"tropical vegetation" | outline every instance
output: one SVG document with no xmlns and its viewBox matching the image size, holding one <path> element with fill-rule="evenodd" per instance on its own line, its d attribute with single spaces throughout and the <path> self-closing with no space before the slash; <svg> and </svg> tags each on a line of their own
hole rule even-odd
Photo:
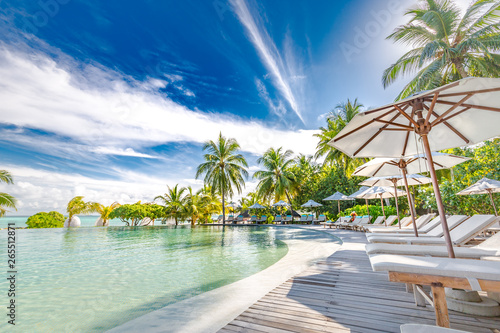
<svg viewBox="0 0 500 333">
<path fill-rule="evenodd" d="M 62 228 L 64 224 L 65 218 L 61 213 L 54 211 L 49 212 L 41 212 L 33 215 L 29 217 L 26 223 L 29 229 L 38 228 Z"/>
<path fill-rule="evenodd" d="M 225 224 L 225 200 L 226 196 L 231 197 L 234 195 L 234 187 L 238 194 L 242 193 L 242 189 L 245 183 L 244 178 L 248 178 L 248 173 L 247 169 L 248 165 L 244 156 L 238 152 L 241 149 L 239 144 L 234 138 L 226 138 L 220 133 L 217 141 L 210 140 L 204 144 L 203 149 L 206 152 L 203 157 L 205 162 L 198 166 L 196 174 L 196 179 L 204 175 L 204 183 L 211 188 L 213 194 L 220 194 L 222 202 L 223 224 Z"/>
<path fill-rule="evenodd" d="M 0 192 L 0 217 L 4 216 L 7 211 L 7 208 L 11 208 L 16 209 L 16 199 L 12 196 L 6 193 Z M 12 175 L 9 172 L 5 170 L 0 170 L 0 183 L 12 184 L 14 183 Z"/>
<path fill-rule="evenodd" d="M 387 87 L 406 75 L 414 75 L 411 80 L 396 98 L 397 100 L 405 98 L 417 92 L 433 89 L 448 83 L 467 77 L 500 77 L 500 11 L 500 2 L 496 0 L 474 0 L 462 16 L 455 2 L 447 0 L 421 0 L 418 5 L 407 10 L 405 14 L 410 17 L 409 22 L 399 27 L 387 38 L 397 43 L 401 43 L 412 48 L 383 72 L 382 80 L 383 86 Z"/>
</svg>

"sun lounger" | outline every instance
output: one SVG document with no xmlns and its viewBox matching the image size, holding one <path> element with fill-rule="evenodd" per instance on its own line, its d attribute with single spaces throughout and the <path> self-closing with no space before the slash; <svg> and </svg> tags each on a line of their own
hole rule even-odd
<svg viewBox="0 0 500 333">
<path fill-rule="evenodd" d="M 307 215 L 301 215 L 300 222 L 302 224 L 306 223 L 307 221 Z"/>
<path fill-rule="evenodd" d="M 254 216 L 251 216 L 250 222 L 253 223 L 257 223 L 257 216 L 253 215 Z"/>
<path fill-rule="evenodd" d="M 283 221 L 285 224 L 288 224 L 293 222 L 292 215 L 287 215 Z"/>
<path fill-rule="evenodd" d="M 443 327 L 449 327 L 449 319 L 444 287 L 478 291 L 500 292 L 500 262 L 492 261 L 427 257 L 392 255 L 381 254 L 377 255 L 369 256 L 373 271 L 387 271 L 389 276 L 389 280 L 393 282 L 408 283 L 415 285 L 414 289 L 416 304 L 425 306 L 425 297 L 421 295 L 424 293 L 420 285 L 430 285 L 432 289 L 433 301 L 436 317 L 436 325 Z"/>
<path fill-rule="evenodd" d="M 389 227 L 385 229 L 383 228 L 370 228 L 370 232 L 375 233 L 390 233 L 394 232 L 399 233 L 410 233 L 414 234 L 414 230 L 412 225 L 412 221 L 411 217 L 406 217 L 408 223 L 405 227 L 402 222 L 402 229 L 397 226 Z M 416 220 L 417 229 L 418 229 L 420 234 L 421 232 L 425 233 L 437 225 L 437 223 L 432 224 L 432 227 L 428 226 L 430 221 L 436 214 L 427 214 L 423 215 Z M 424 226 L 428 228 L 424 232 Z M 435 219 L 431 221 L 435 222 Z"/>
<path fill-rule="evenodd" d="M 313 219 L 314 219 L 313 215 L 308 215 L 307 217 L 306 224 L 311 224 L 313 223 Z"/>
<path fill-rule="evenodd" d="M 313 219 L 313 223 L 311 224 L 320 224 L 321 222 L 325 222 L 326 220 L 326 216 L 322 214 L 320 215 L 319 215 L 318 219 Z"/>
<path fill-rule="evenodd" d="M 371 233 L 372 231 L 370 230 L 385 230 L 386 228 L 390 228 L 391 224 L 397 219 L 397 216 L 396 215 L 392 215 L 388 217 L 387 217 L 385 222 L 384 220 L 384 216 L 379 216 L 372 225 L 367 228 Z M 387 227 L 384 225 L 387 224 Z M 376 221 L 377 223 L 377 224 L 375 223 Z"/>
<path fill-rule="evenodd" d="M 376 243 L 372 244 L 366 244 L 365 248 L 368 255 L 381 254 L 391 254 L 406 255 L 421 256 L 444 257 L 448 257 L 448 251 L 444 245 L 415 245 L 397 244 Z M 500 233 L 493 235 L 478 245 L 471 247 L 455 247 L 454 250 L 456 258 L 475 259 L 480 259 L 487 256 L 500 258 Z"/>
<path fill-rule="evenodd" d="M 371 222 L 371 216 L 367 215 L 366 215 L 362 217 L 362 221 L 359 222 L 355 229 L 361 231 L 365 231 L 365 227 L 369 226 L 371 225 L 370 220 Z"/>
<path fill-rule="evenodd" d="M 497 221 L 497 217 L 493 215 L 475 215 L 463 223 L 458 223 L 453 229 L 450 221 L 450 236 L 453 244 L 457 246 L 463 245 L 482 232 Z M 368 241 L 372 243 L 378 242 L 387 243 L 425 244 L 434 245 L 442 245 L 446 244 L 444 236 L 440 237 L 394 237 L 399 239 L 397 240 L 381 241 L 381 239 L 373 238 Z M 387 237 L 385 238 L 389 239 L 392 237 Z"/>
<path fill-rule="evenodd" d="M 240 222 L 243 222 L 243 215 L 238 215 L 236 219 L 234 220 L 233 221 L 234 224 L 236 224 Z"/>
<path fill-rule="evenodd" d="M 276 224 L 281 224 L 282 220 L 282 216 L 280 215 L 278 215 L 274 217 L 273 223 Z"/>
<path fill-rule="evenodd" d="M 468 331 L 466 331 L 447 328 L 429 325 L 421 324 L 404 324 L 400 326 L 401 333 L 471 333 Z"/>
<path fill-rule="evenodd" d="M 261 223 L 267 222 L 267 217 L 266 215 L 262 215 L 260 219 L 258 220 L 257 221 L 258 224 L 263 224 Z"/>
<path fill-rule="evenodd" d="M 366 222 L 368 219 L 368 217 L 356 217 L 356 218 L 353 222 L 345 224 L 345 229 L 356 230 L 358 229 L 361 224 Z"/>
<path fill-rule="evenodd" d="M 406 237 L 410 238 L 411 237 L 415 238 L 414 234 L 385 233 L 381 233 L 377 234 L 373 233 L 366 236 L 368 240 L 372 239 L 387 238 L 395 238 L 400 237 L 398 238 Z M 431 230 L 426 233 L 419 234 L 419 236 L 426 237 L 430 236 L 431 237 L 440 237 L 444 234 L 442 226 L 439 218 L 439 223 L 436 224 Z M 459 224 L 463 222 L 468 217 L 464 215 L 455 215 L 447 218 L 448 226 L 450 230 L 457 226 Z"/>
</svg>

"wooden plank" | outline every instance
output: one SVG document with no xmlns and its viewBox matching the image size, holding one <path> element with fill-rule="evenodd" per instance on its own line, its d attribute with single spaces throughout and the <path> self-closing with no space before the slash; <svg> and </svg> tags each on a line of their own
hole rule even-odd
<svg viewBox="0 0 500 333">
<path fill-rule="evenodd" d="M 398 332 L 401 324 L 410 323 L 435 324 L 436 316 L 432 307 L 416 307 L 413 294 L 406 292 L 405 283 L 398 284 L 390 281 L 386 272 L 373 272 L 368 257 L 364 252 L 353 250 L 344 244 L 357 243 L 365 244 L 366 238 L 357 232 L 337 230 L 326 230 L 342 237 L 344 249 L 339 250 L 328 258 L 319 262 L 275 288 L 230 323 L 221 331 L 226 333 L 235 332 L 268 332 L 272 333 L 299 332 L 313 333 L 320 332 Z M 450 311 L 448 316 L 453 328 L 482 333 L 493 333 L 500 325 L 500 319 L 471 316 Z"/>
</svg>

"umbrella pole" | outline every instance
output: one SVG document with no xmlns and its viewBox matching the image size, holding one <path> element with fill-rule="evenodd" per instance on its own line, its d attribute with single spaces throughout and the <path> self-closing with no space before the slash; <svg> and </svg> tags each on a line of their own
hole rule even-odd
<svg viewBox="0 0 500 333">
<path fill-rule="evenodd" d="M 429 143 L 427 133 L 419 133 L 422 139 L 429 170 L 431 177 L 435 196 L 439 214 L 441 219 L 441 223 L 443 227 L 444 237 L 446 241 L 446 245 L 448 252 L 450 258 L 455 258 L 455 254 L 453 248 L 452 241 L 450 236 L 449 229 L 446 217 L 442 199 L 436 174 L 433 161 L 432 154 Z M 417 110 L 417 115 L 422 119 L 422 111 Z M 428 129 L 423 128 L 424 131 Z"/>
<path fill-rule="evenodd" d="M 397 192 L 397 187 L 396 185 L 397 181 L 393 181 L 395 193 L 395 203 L 397 212 L 397 216 L 398 220 L 399 229 L 401 229 L 400 217 L 399 216 L 398 199 Z"/>
<path fill-rule="evenodd" d="M 338 214 L 340 218 L 340 200 L 336 200 L 338 201 Z"/>
<path fill-rule="evenodd" d="M 367 214 L 369 217 L 370 218 L 369 208 L 368 203 L 368 199 L 365 199 L 365 202 L 367 210 Z"/>
<path fill-rule="evenodd" d="M 401 168 L 403 176 L 405 187 L 407 194 L 408 201 L 410 212 L 412 219 L 415 236 L 418 237 L 418 230 L 416 224 L 416 219 L 414 210 L 414 206 L 409 189 L 407 178 L 406 176 L 407 172 L 406 167 L 405 168 Z"/>
<path fill-rule="evenodd" d="M 497 209 L 495 204 L 493 198 L 491 190 L 489 190 L 488 193 L 490 197 L 490 199 L 492 203 L 495 213 L 496 216 L 498 216 Z"/>
<path fill-rule="evenodd" d="M 385 226 L 387 227 L 387 224 L 385 214 L 383 200 L 382 195 L 380 195 L 381 204 L 382 208 L 382 212 L 383 214 Z"/>
</svg>

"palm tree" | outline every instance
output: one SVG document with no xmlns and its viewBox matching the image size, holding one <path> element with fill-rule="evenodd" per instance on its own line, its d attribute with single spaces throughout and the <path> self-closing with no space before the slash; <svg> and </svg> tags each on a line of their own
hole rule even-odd
<svg viewBox="0 0 500 333">
<path fill-rule="evenodd" d="M 191 226 L 194 226 L 199 218 L 203 216 L 205 204 L 206 204 L 206 200 L 202 193 L 202 189 L 197 192 L 195 194 L 190 186 L 187 188 L 188 192 L 186 196 L 186 201 L 184 207 L 187 216 L 191 217 Z"/>
<path fill-rule="evenodd" d="M 187 199 L 185 193 L 188 188 L 182 187 L 179 188 L 179 186 L 177 183 L 173 188 L 167 187 L 167 191 L 162 197 L 161 195 L 154 198 L 155 201 L 159 200 L 163 203 L 166 208 L 167 212 L 175 219 L 175 224 L 178 225 L 179 220 L 185 217 L 184 205 L 185 205 Z"/>
<path fill-rule="evenodd" d="M 100 216 L 101 221 L 102 219 L 103 226 L 109 226 L 110 214 L 117 208 L 121 205 L 117 202 L 115 202 L 108 206 L 105 206 L 99 203 L 92 203 L 92 211 L 98 213 Z"/>
<path fill-rule="evenodd" d="M 227 139 L 220 132 L 217 142 L 211 141 L 205 143 L 203 149 L 208 152 L 204 155 L 205 162 L 199 165 L 197 169 L 196 178 L 204 174 L 204 180 L 205 184 L 211 186 L 212 191 L 220 193 L 222 199 L 223 225 L 225 225 L 225 195 L 234 196 L 233 187 L 235 187 L 238 193 L 242 193 L 242 188 L 245 183 L 243 177 L 248 177 L 248 171 L 245 169 L 248 165 L 244 156 L 236 152 L 241 148 L 236 140 L 231 138 Z"/>
<path fill-rule="evenodd" d="M 16 207 L 16 199 L 12 196 L 6 193 L 1 193 L 0 191 L 0 217 L 3 217 L 7 211 L 6 208 L 13 208 L 17 210 Z M 13 177 L 8 171 L 4 170 L 0 170 L 0 183 L 13 184 Z"/>
<path fill-rule="evenodd" d="M 425 0 L 420 6 L 407 10 L 405 14 L 411 17 L 408 23 L 397 28 L 387 39 L 414 47 L 383 72 L 382 82 L 385 88 L 397 79 L 407 74 L 416 73 L 415 77 L 406 85 L 402 92 L 398 95 L 397 100 L 407 97 L 417 92 L 432 89 L 440 86 L 469 76 L 492 77 L 500 77 L 500 25 L 499 18 L 500 2 L 496 0 L 476 0 L 469 6 L 464 15 L 460 18 L 460 10 L 453 2 L 442 0 Z"/>
<path fill-rule="evenodd" d="M 265 170 L 259 170 L 252 176 L 260 181 L 257 186 L 257 192 L 259 197 L 266 198 L 273 196 L 275 201 L 279 201 L 286 197 L 290 205 L 290 209 L 292 210 L 291 192 L 297 183 L 294 176 L 290 169 L 294 162 L 292 158 L 293 153 L 290 149 L 283 152 L 281 147 L 277 149 L 271 148 L 266 151 L 261 158 L 256 161 L 263 166 Z"/>
<path fill-rule="evenodd" d="M 78 214 L 88 214 L 93 212 L 93 204 L 88 202 L 84 202 L 83 200 L 84 196 L 76 196 L 68 202 L 67 209 L 67 211 L 69 215 L 68 220 L 68 228 L 71 227 L 71 223 L 74 216 Z"/>
<path fill-rule="evenodd" d="M 352 102 L 349 98 L 347 102 L 339 103 L 330 113 L 327 117 L 327 128 L 320 127 L 320 133 L 313 135 L 319 138 L 314 157 L 316 159 L 321 157 L 325 157 L 324 164 L 333 164 L 335 163 L 343 165 L 346 170 L 352 168 L 352 159 L 342 152 L 329 145 L 328 144 L 363 108 L 363 104 L 359 103 L 357 99 Z"/>
</svg>

